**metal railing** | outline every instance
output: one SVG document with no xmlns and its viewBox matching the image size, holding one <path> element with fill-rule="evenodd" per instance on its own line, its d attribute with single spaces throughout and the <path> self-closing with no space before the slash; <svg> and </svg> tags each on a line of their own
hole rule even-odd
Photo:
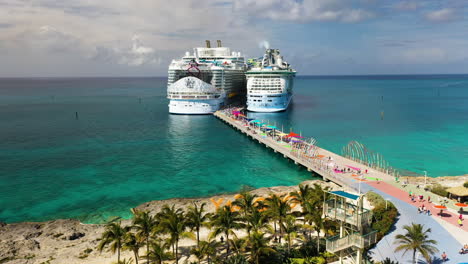
<svg viewBox="0 0 468 264">
<path fill-rule="evenodd" d="M 339 221 L 342 221 L 349 224 L 360 227 L 361 226 L 370 224 L 372 218 L 372 212 L 367 209 L 363 209 L 359 213 L 358 207 L 352 204 L 348 203 L 335 203 L 335 200 L 329 200 L 325 202 L 324 208 L 324 212 L 325 216 Z"/>
<path fill-rule="evenodd" d="M 349 235 L 342 238 L 338 236 L 331 237 L 326 240 L 326 250 L 333 253 L 352 247 L 356 247 L 362 249 L 367 247 L 377 242 L 377 231 L 373 231 L 365 235 L 362 235 L 358 233 L 354 233 Z"/>
</svg>

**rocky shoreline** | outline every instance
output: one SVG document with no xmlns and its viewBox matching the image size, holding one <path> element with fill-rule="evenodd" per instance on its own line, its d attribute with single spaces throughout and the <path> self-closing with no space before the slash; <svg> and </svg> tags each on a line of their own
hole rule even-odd
<svg viewBox="0 0 468 264">
<path fill-rule="evenodd" d="M 428 185 L 435 184 L 439 184 L 446 187 L 455 187 L 460 186 L 464 183 L 468 181 L 468 174 L 464 174 L 466 175 L 456 176 L 444 176 L 432 178 L 433 177 L 427 177 L 426 180 Z M 402 176 L 400 180 L 408 180 L 409 184 L 424 184 L 425 180 L 425 176 L 417 176 L 419 177 L 411 176 Z"/>
<path fill-rule="evenodd" d="M 61 219 L 57 220 L 42 222 L 27 222 L 7 224 L 0 224 L 0 263 L 17 264 L 23 263 L 34 264 L 48 264 L 59 263 L 76 264 L 80 263 L 99 264 L 111 263 L 115 260 L 112 254 L 106 251 L 100 252 L 96 250 L 101 235 L 104 229 L 104 224 L 82 224 L 78 220 L 68 219 Z M 177 207 L 185 208 L 194 202 L 199 203 L 205 202 L 207 211 L 212 212 L 215 210 L 215 205 L 210 200 L 223 201 L 234 200 L 233 194 L 226 194 L 211 197 L 201 198 L 176 198 L 165 200 L 158 200 L 145 203 L 138 206 L 134 209 L 141 210 L 147 210 L 153 213 L 157 212 L 166 204 L 173 204 Z M 281 194 L 297 190 L 297 186 L 279 186 L 256 189 L 250 192 L 264 197 L 274 193 Z M 319 180 L 303 181 L 302 184 L 307 184 L 311 185 L 315 183 L 319 184 L 323 187 L 328 186 L 334 189 L 340 188 L 336 184 Z M 122 257 L 127 258 L 133 255 L 129 252 L 123 252 Z M 131 220 L 122 220 L 123 225 L 131 224 Z"/>
<path fill-rule="evenodd" d="M 76 264 L 80 263 L 99 264 L 111 263 L 115 260 L 113 254 L 106 251 L 101 253 L 96 250 L 101 235 L 104 229 L 104 224 L 84 224 L 74 219 L 60 219 L 43 222 L 27 222 L 7 224 L 0 222 L 0 264 L 6 263 L 13 264 L 42 264 L 63 263 Z M 221 199 L 225 202 L 229 200 L 234 200 L 234 194 L 224 194 L 211 197 L 195 198 L 176 198 L 165 200 L 156 200 L 139 205 L 134 209 L 141 210 L 147 210 L 153 213 L 157 212 L 166 204 L 173 204 L 177 207 L 186 208 L 193 203 L 206 203 L 206 209 L 212 213 L 215 209 L 215 205 L 211 200 L 217 201 Z M 468 180 L 468 174 L 460 176 L 450 176 L 433 178 L 427 177 L 427 184 L 433 184 L 437 183 L 449 187 L 459 186 Z M 277 186 L 257 189 L 250 192 L 264 197 L 273 193 L 282 194 L 297 190 L 297 186 Z M 301 183 L 310 185 L 315 183 L 335 189 L 340 188 L 335 183 L 318 180 L 309 180 Z M 408 179 L 410 184 L 424 184 L 424 177 L 402 176 L 402 180 Z M 131 257 L 131 252 L 122 252 L 122 258 Z M 129 225 L 132 220 L 122 220 L 122 225 Z M 189 246 L 193 241 L 186 241 Z"/>
</svg>

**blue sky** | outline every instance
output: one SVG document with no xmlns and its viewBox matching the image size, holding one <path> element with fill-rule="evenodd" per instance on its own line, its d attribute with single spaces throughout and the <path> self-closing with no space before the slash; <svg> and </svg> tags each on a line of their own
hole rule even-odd
<svg viewBox="0 0 468 264">
<path fill-rule="evenodd" d="M 216 40 L 221 39 L 225 45 L 250 57 L 257 57 L 263 54 L 265 42 L 272 48 L 279 48 L 287 61 L 302 75 L 468 73 L 468 24 L 467 17 L 468 0 L 430 0 L 420 1 L 392 0 L 197 0 L 162 1 L 158 0 L 103 0 L 99 1 L 85 0 L 0 0 L 0 77 L 83 76 L 165 76 L 171 59 L 181 57 L 185 51 L 204 44 L 205 39 Z"/>
</svg>

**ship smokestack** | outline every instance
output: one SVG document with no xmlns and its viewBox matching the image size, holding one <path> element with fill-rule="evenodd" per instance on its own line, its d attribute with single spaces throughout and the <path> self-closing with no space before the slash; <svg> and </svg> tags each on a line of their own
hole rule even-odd
<svg viewBox="0 0 468 264">
<path fill-rule="evenodd" d="M 206 46 L 207 48 L 211 48 L 210 41 L 211 40 L 206 40 Z"/>
<path fill-rule="evenodd" d="M 217 47 L 220 47 L 218 48 L 222 47 L 221 40 L 217 40 Z"/>
</svg>

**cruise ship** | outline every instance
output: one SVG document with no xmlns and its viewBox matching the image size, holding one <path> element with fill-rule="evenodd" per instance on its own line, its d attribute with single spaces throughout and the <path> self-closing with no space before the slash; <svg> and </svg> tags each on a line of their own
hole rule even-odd
<svg viewBox="0 0 468 264">
<path fill-rule="evenodd" d="M 263 58 L 255 59 L 250 59 L 248 62 L 250 69 L 246 72 L 247 82 L 247 110 L 255 112 L 277 112 L 286 110 L 291 102 L 293 94 L 292 92 L 296 71 L 292 69 L 288 63 L 284 61 L 278 49 L 267 49 Z"/>
<path fill-rule="evenodd" d="M 194 48 L 194 53 L 186 52 L 185 56 L 178 60 L 173 60 L 169 66 L 168 75 L 168 82 L 167 97 L 169 100 L 169 112 L 175 114 L 212 114 L 224 105 L 245 98 L 246 90 L 246 80 L 245 73 L 247 68 L 244 57 L 238 52 L 231 52 L 228 47 L 223 47 L 220 40 L 217 41 L 217 47 L 211 47 L 209 40 L 206 40 L 206 47 L 202 47 Z"/>
</svg>

